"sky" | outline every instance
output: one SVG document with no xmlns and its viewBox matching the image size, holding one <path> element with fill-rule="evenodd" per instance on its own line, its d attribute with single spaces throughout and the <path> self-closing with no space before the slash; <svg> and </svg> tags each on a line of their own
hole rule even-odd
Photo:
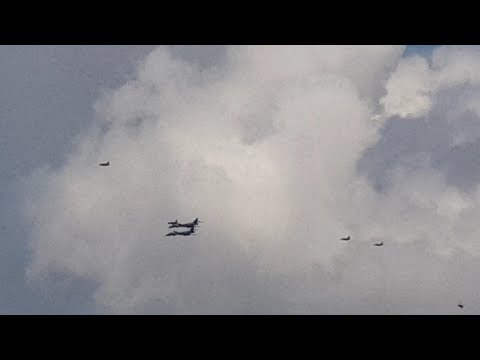
<svg viewBox="0 0 480 360">
<path fill-rule="evenodd" d="M 0 214 L 0 314 L 475 314 L 480 312 L 478 277 L 480 246 L 476 238 L 476 222 L 480 209 L 480 129 L 478 100 L 480 91 L 480 48 L 465 46 L 0 46 Z M 190 221 L 197 217 L 203 221 L 193 237 L 165 237 L 168 220 Z M 110 161 L 110 168 L 97 167 L 101 161 Z M 350 234 L 349 242 L 338 240 Z M 384 247 L 372 246 L 383 240 Z"/>
</svg>

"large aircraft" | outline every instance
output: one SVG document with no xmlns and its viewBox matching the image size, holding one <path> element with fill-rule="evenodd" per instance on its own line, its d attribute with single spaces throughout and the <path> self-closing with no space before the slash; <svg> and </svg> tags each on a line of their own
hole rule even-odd
<svg viewBox="0 0 480 360">
<path fill-rule="evenodd" d="M 175 230 L 165 235 L 166 236 L 175 236 L 180 235 L 184 236 L 195 235 L 195 231 L 193 226 L 189 229 L 191 230 L 181 231 L 175 231 Z"/>
<path fill-rule="evenodd" d="M 167 224 L 170 224 L 169 228 L 186 227 L 192 228 L 196 226 L 198 226 L 200 221 L 199 221 L 197 217 L 195 220 L 189 223 L 184 224 L 178 223 L 177 219 L 175 222 L 170 222 Z"/>
</svg>

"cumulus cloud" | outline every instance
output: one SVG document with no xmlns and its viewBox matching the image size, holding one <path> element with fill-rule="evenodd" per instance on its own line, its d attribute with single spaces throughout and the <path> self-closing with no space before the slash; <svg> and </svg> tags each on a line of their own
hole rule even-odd
<svg viewBox="0 0 480 360">
<path fill-rule="evenodd" d="M 401 62 L 396 70 L 387 83 L 387 87 L 388 95 L 381 99 L 381 102 L 384 106 L 386 116 L 398 115 L 404 118 L 411 117 L 418 117 L 426 114 L 431 106 L 429 94 L 430 86 L 430 77 L 429 66 L 427 60 L 420 56 L 413 56 Z"/>
<path fill-rule="evenodd" d="M 26 275 L 34 281 L 59 272 L 91 279 L 98 284 L 93 298 L 107 312 L 213 313 L 324 312 L 317 304 L 331 304 L 333 288 L 346 295 L 351 290 L 334 285 L 339 261 L 353 255 L 336 239 L 350 233 L 364 245 L 381 238 L 403 247 L 425 240 L 436 254 L 448 255 L 459 249 L 476 255 L 480 249 L 474 240 L 479 190 L 475 187 L 467 190 L 451 182 L 445 169 L 448 162 L 433 158 L 465 143 L 478 140 L 472 134 L 473 124 L 464 132 L 466 111 L 476 118 L 476 72 L 480 60 L 475 49 L 440 49 L 432 56 L 432 63 L 418 56 L 402 58 L 403 46 L 229 46 L 222 64 L 205 67 L 174 56 L 167 47 L 156 48 L 139 66 L 135 77 L 123 86 L 104 95 L 96 105 L 96 122 L 88 134 L 78 139 L 77 149 L 62 169 L 40 169 L 27 181 L 25 214 L 34 224 L 31 239 L 32 260 Z M 369 165 L 378 155 L 392 120 L 408 125 L 438 121 L 430 115 L 442 112 L 440 126 L 453 128 L 451 143 L 441 142 L 429 152 L 420 147 L 379 169 Z M 167 220 L 190 220 L 197 217 L 205 221 L 194 238 L 165 238 Z M 469 97 L 460 97 L 443 112 L 442 95 L 464 91 L 467 85 Z M 388 186 L 379 192 L 372 180 L 380 170 Z M 106 159 L 112 163 L 107 169 L 95 165 Z M 370 298 L 361 289 L 355 299 Z M 358 283 L 375 281 L 375 275 Z"/>
</svg>

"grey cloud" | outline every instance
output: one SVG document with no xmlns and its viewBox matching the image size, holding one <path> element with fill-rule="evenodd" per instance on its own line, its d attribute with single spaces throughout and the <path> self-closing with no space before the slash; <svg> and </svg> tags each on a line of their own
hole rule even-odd
<svg viewBox="0 0 480 360">
<path fill-rule="evenodd" d="M 22 179 L 29 176 L 37 167 L 46 166 L 59 169 L 63 165 L 75 143 L 75 138 L 85 132 L 93 121 L 93 104 L 102 90 L 116 87 L 128 79 L 137 62 L 153 47 L 140 46 L 0 46 L 0 71 L 2 78 L 0 89 L 0 187 L 0 237 L 2 244 L 0 255 L 0 313 L 82 313 L 94 311 L 91 295 L 94 287 L 71 274 L 68 280 L 50 280 L 48 290 L 25 281 L 25 268 L 31 257 L 27 240 L 30 236 L 31 222 L 24 220 L 22 209 L 23 194 L 21 187 Z"/>
<path fill-rule="evenodd" d="M 90 128 L 80 133 L 65 161 L 54 169 L 45 166 L 23 180 L 24 217 L 31 225 L 27 274 L 31 287 L 45 287 L 45 294 L 60 294 L 60 302 L 48 301 L 54 307 L 73 310 L 76 302 L 84 304 L 83 311 L 106 313 L 374 313 L 458 313 L 457 301 L 465 303 L 465 313 L 476 313 L 476 270 L 480 251 L 475 242 L 479 176 L 474 163 L 478 138 L 476 98 L 475 55 L 470 48 L 441 48 L 426 62 L 402 58 L 403 47 L 186 47 L 160 48 L 151 53 L 119 87 L 113 86 L 98 99 Z M 205 220 L 196 237 L 172 240 L 163 237 L 167 221 L 190 216 Z M 95 166 L 98 159 L 113 161 L 107 172 Z M 339 236 L 352 235 L 350 243 L 338 242 Z M 386 246 L 374 249 L 372 242 L 382 239 Z M 406 102 L 402 99 L 415 99 L 418 92 L 422 101 Z"/>
<path fill-rule="evenodd" d="M 184 45 L 175 45 L 170 47 L 171 49 L 172 56 L 180 58 L 185 61 L 192 62 L 198 65 L 202 68 L 209 68 L 215 66 L 220 67 L 225 64 L 226 60 L 227 52 L 227 47 L 222 45 L 192 45 L 188 46 Z"/>
<path fill-rule="evenodd" d="M 449 184 L 457 187 L 463 191 L 472 191 L 480 182 L 480 168 L 477 160 L 479 156 L 480 120 L 479 114 L 468 107 L 468 102 L 477 99 L 480 93 L 478 84 L 466 82 L 461 82 L 438 90 L 432 97 L 432 105 L 428 113 L 414 121 L 408 121 L 398 116 L 389 117 L 380 132 L 380 139 L 375 145 L 365 151 L 357 164 L 359 172 L 366 175 L 379 191 L 388 186 L 389 172 L 400 165 L 412 172 L 427 165 L 432 167 L 445 175 Z"/>
<path fill-rule="evenodd" d="M 331 196 L 333 186 L 338 194 L 351 175 L 360 150 L 375 140 L 375 129 L 369 122 L 371 107 L 403 49 L 392 47 L 235 47 L 227 49 L 226 61 L 219 67 L 204 69 L 178 58 L 165 48 L 155 49 L 139 67 L 137 78 L 105 96 L 97 105 L 97 125 L 107 121 L 110 129 L 100 137 L 85 136 L 67 166 L 59 172 L 46 171 L 28 179 L 26 213 L 35 222 L 32 243 L 33 258 L 27 273 L 32 281 L 43 274 L 72 272 L 79 276 L 93 279 L 100 284 L 95 293 L 95 302 L 116 312 L 152 311 L 153 303 L 159 300 L 158 311 L 188 312 L 288 312 L 291 303 L 297 301 L 295 277 L 309 274 L 313 261 L 328 266 L 341 250 L 333 239 L 348 228 L 338 217 L 346 203 L 342 195 L 335 201 Z M 169 219 L 183 214 L 203 218 L 207 221 L 194 241 L 164 241 L 161 230 Z M 112 167 L 103 172 L 92 166 L 99 158 L 108 158 L 112 161 Z M 31 192 L 31 185 L 44 182 L 46 187 L 38 197 Z M 127 129 L 140 118 L 134 133 Z M 305 295 L 299 294 L 300 302 L 306 302 Z M 273 122 L 276 130 L 266 131 Z M 337 153 L 334 160 L 329 152 Z"/>
</svg>

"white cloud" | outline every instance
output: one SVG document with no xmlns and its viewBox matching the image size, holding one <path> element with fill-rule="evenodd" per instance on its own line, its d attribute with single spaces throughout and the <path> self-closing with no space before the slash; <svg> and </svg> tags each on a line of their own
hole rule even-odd
<svg viewBox="0 0 480 360">
<path fill-rule="evenodd" d="M 399 66 L 389 79 L 386 87 L 388 92 L 386 96 L 381 101 L 385 109 L 385 113 L 389 116 L 397 115 L 405 118 L 410 117 L 417 117 L 424 116 L 429 110 L 431 106 L 431 101 L 429 92 L 431 88 L 431 76 L 428 64 L 425 58 L 418 56 L 411 56 L 400 62 Z"/>
<path fill-rule="evenodd" d="M 331 273 L 345 252 L 345 246 L 336 239 L 351 232 L 361 243 L 383 238 L 401 245 L 427 238 L 437 253 L 449 253 L 449 249 L 461 249 L 476 253 L 473 227 L 463 223 L 478 214 L 478 202 L 448 183 L 440 172 L 427 166 L 414 173 L 397 166 L 392 175 L 392 188 L 386 193 L 377 193 L 356 171 L 357 162 L 367 148 L 376 145 L 379 127 L 392 115 L 421 118 L 435 108 L 437 93 L 455 79 L 462 78 L 448 54 L 435 53 L 432 67 L 421 57 L 401 59 L 404 47 L 382 46 L 240 46 L 228 48 L 225 64 L 204 69 L 171 56 L 166 47 L 153 51 L 138 69 L 137 77 L 101 99 L 96 106 L 98 124 L 79 143 L 78 151 L 70 157 L 68 164 L 58 171 L 47 170 L 30 178 L 27 214 L 35 223 L 31 246 L 34 258 L 27 272 L 32 279 L 57 271 L 89 277 L 99 283 L 95 298 L 98 304 L 113 312 L 141 312 L 148 308 L 161 312 L 248 312 L 303 311 L 325 295 L 315 287 L 316 266 Z M 165 238 L 167 220 L 192 220 L 197 216 L 204 221 L 195 238 Z M 378 112 L 381 97 L 385 112 L 377 116 L 382 122 L 371 121 Z M 95 164 L 110 159 L 112 166 L 103 170 Z M 456 242 L 454 233 L 462 230 L 464 241 Z M 43 192 L 36 194 L 39 184 L 43 184 Z M 468 64 L 476 64 L 474 54 Z"/>
</svg>

